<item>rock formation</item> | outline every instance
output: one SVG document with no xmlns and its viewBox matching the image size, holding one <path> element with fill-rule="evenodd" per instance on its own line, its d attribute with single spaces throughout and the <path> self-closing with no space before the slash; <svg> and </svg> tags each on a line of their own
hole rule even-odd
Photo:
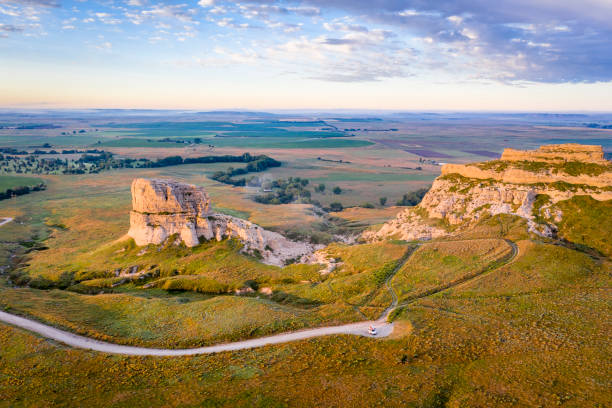
<svg viewBox="0 0 612 408">
<path fill-rule="evenodd" d="M 260 257 L 266 263 L 282 266 L 288 260 L 295 260 L 312 253 L 315 249 L 311 244 L 291 241 L 277 233 L 268 231 L 257 225 L 245 220 L 223 214 L 215 213 L 211 210 L 211 202 L 203 188 L 170 180 L 138 178 L 134 180 L 131 187 L 132 197 L 132 210 L 130 214 L 130 228 L 128 234 L 138 246 L 153 244 L 159 245 L 165 242 L 172 236 L 176 235 L 177 239 L 190 248 L 199 244 L 201 240 L 209 240 L 214 239 L 218 241 L 228 238 L 238 238 L 244 245 L 243 251 Z"/>
<path fill-rule="evenodd" d="M 407 209 L 376 231 L 368 231 L 362 235 L 365 240 L 375 240 L 393 237 L 407 240 L 420 239 L 430 239 L 448 235 L 450 229 L 459 231 L 474 224 L 485 215 L 511 214 L 526 218 L 531 232 L 549 236 L 555 233 L 555 223 L 561 220 L 562 214 L 553 208 L 554 203 L 569 199 L 575 195 L 588 195 L 598 200 L 612 200 L 612 163 L 604 159 L 602 148 L 598 146 L 589 146 L 573 144 L 543 146 L 539 149 L 530 151 L 506 149 L 499 160 L 464 165 L 458 164 L 447 164 L 442 167 L 442 175 L 435 180 L 431 188 L 417 207 Z M 550 222 L 538 224 L 533 210 L 545 212 Z M 541 208 L 533 209 L 538 195 L 546 198 Z"/>
</svg>

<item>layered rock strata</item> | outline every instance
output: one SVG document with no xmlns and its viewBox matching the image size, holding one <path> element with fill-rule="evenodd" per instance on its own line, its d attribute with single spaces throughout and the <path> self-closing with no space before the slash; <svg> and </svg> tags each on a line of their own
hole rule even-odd
<svg viewBox="0 0 612 408">
<path fill-rule="evenodd" d="M 289 260 L 297 260 L 312 253 L 315 249 L 311 244 L 292 241 L 277 233 L 269 231 L 248 221 L 228 215 L 212 212 L 210 200 L 206 192 L 200 187 L 170 180 L 138 178 L 134 180 L 131 187 L 133 208 L 130 214 L 130 228 L 128 234 L 138 246 L 153 244 L 159 245 L 167 241 L 172 235 L 189 247 L 193 247 L 199 244 L 201 240 L 209 240 L 214 239 L 218 241 L 229 238 L 236 238 L 244 244 L 243 251 L 257 256 L 267 263 L 281 266 Z"/>
<path fill-rule="evenodd" d="M 554 222 L 561 222 L 562 214 L 558 211 L 551 215 L 550 210 L 554 204 L 577 195 L 588 195 L 598 200 L 612 200 L 612 164 L 604 158 L 601 147 L 567 144 L 543 146 L 537 150 L 523 152 L 506 148 L 500 160 L 466 165 L 448 164 L 443 166 L 442 175 L 435 180 L 431 188 L 417 207 L 407 209 L 376 231 L 369 231 L 363 234 L 365 240 L 378 240 L 392 237 L 407 240 L 436 238 L 449 235 L 451 230 L 458 231 L 475 223 L 484 216 L 500 214 L 513 214 L 527 219 L 530 231 L 552 237 L 556 229 Z M 537 224 L 534 212 L 534 205 L 539 194 L 547 196 L 544 208 L 535 209 L 545 211 L 553 219 L 553 223 Z M 572 164 L 572 174 L 566 174 L 564 165 Z M 590 174 L 578 174 L 581 167 Z"/>
</svg>

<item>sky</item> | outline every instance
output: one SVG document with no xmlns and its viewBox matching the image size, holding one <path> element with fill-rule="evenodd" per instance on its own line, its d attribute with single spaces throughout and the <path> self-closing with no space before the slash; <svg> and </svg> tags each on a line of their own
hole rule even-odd
<svg viewBox="0 0 612 408">
<path fill-rule="evenodd" d="M 0 0 L 0 108 L 97 108 L 232 109 L 376 109 L 405 110 L 584 111 L 612 112 L 612 0 L 307 0 L 299 1 L 251 0 L 236 2 L 217 0 L 158 1 L 154 0 Z"/>
</svg>

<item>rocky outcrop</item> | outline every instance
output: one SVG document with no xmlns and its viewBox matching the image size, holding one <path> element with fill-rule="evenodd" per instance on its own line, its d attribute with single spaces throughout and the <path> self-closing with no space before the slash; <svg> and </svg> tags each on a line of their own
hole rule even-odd
<svg viewBox="0 0 612 408">
<path fill-rule="evenodd" d="M 571 161 L 595 163 L 604 164 L 608 164 L 604 157 L 602 146 L 592 145 L 570 144 L 558 144 L 556 145 L 545 145 L 535 150 L 518 150 L 510 148 L 506 148 L 502 154 L 501 160 L 506 161 L 529 161 L 562 162 L 567 162 Z"/>
<path fill-rule="evenodd" d="M 140 178 L 133 181 L 131 189 L 132 193 L 132 210 L 130 214 L 130 228 L 128 235 L 133 238 L 137 245 L 162 244 L 175 235 L 178 242 L 182 242 L 190 248 L 199 244 L 201 240 L 209 240 L 214 239 L 218 241 L 229 238 L 236 238 L 244 244 L 243 251 L 261 258 L 263 262 L 275 265 L 283 265 L 289 260 L 298 260 L 306 255 L 312 254 L 315 249 L 311 244 L 291 241 L 277 233 L 269 231 L 248 221 L 212 211 L 210 199 L 204 190 L 200 187 L 170 180 Z"/>
<path fill-rule="evenodd" d="M 566 174 L 554 167 L 548 168 L 544 168 L 537 172 L 514 167 L 509 161 L 507 168 L 486 168 L 485 166 L 479 167 L 478 164 L 447 164 L 442 167 L 442 175 L 457 174 L 467 178 L 483 180 L 489 179 L 511 184 L 525 184 L 548 183 L 560 182 L 571 184 L 580 184 L 597 187 L 604 187 L 612 185 L 612 171 L 605 171 L 596 175 L 590 175 L 586 174 L 574 175 Z"/>
<path fill-rule="evenodd" d="M 467 165 L 449 164 L 442 167 L 442 175 L 435 180 L 431 188 L 417 207 L 407 209 L 376 231 L 368 231 L 361 236 L 367 240 L 378 240 L 392 237 L 407 240 L 436 238 L 448 235 L 453 231 L 460 231 L 474 224 L 484 216 L 500 214 L 513 214 L 527 219 L 530 231 L 544 235 L 553 235 L 556 228 L 554 223 L 539 224 L 534 213 L 534 206 L 539 196 L 545 197 L 537 211 L 543 211 L 550 216 L 552 206 L 560 201 L 569 199 L 575 195 L 589 195 L 598 200 L 612 200 L 612 175 L 610 162 L 603 159 L 603 153 L 600 146 L 562 145 L 549 145 L 536 150 L 523 152 L 506 148 L 501 160 Z M 597 171 L 599 175 L 563 173 L 564 163 L 576 163 L 578 158 L 588 171 Z M 557 212 L 550 217 L 556 222 L 561 221 L 562 214 Z M 532 165 L 527 159 L 538 160 L 539 165 Z M 514 160 L 521 160 L 520 165 Z M 549 168 L 545 163 L 552 163 Z M 582 167 L 574 165 L 573 169 Z"/>
</svg>

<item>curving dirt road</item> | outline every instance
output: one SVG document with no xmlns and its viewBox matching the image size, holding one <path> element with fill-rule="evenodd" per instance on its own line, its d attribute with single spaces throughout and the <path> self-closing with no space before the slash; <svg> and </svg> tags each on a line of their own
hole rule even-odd
<svg viewBox="0 0 612 408">
<path fill-rule="evenodd" d="M 311 338 L 337 334 L 346 334 L 371 337 L 367 332 L 370 325 L 376 326 L 378 333 L 377 337 L 387 337 L 393 330 L 393 323 L 387 323 L 383 320 L 361 322 L 337 326 L 325 327 L 292 332 L 249 340 L 198 348 L 186 349 L 157 349 L 119 345 L 95 340 L 65 331 L 25 318 L 0 311 L 0 321 L 22 328 L 73 347 L 98 351 L 107 353 L 131 355 L 154 356 L 180 356 L 213 353 L 253 348 Z"/>
<path fill-rule="evenodd" d="M 2 226 L 14 220 L 12 219 L 14 218 L 9 217 L 5 217 L 7 218 L 4 218 L 4 220 L 0 222 L 0 226 Z"/>
<path fill-rule="evenodd" d="M 392 295 L 393 300 L 391 305 L 386 309 L 378 320 L 361 322 L 335 326 L 324 327 L 291 332 L 259 338 L 205 347 L 188 349 L 161 349 L 138 347 L 121 345 L 95 340 L 52 327 L 23 317 L 0 311 L 0 321 L 38 334 L 46 338 L 52 339 L 73 347 L 115 354 L 150 356 L 180 356 L 215 353 L 220 352 L 247 349 L 323 336 L 339 334 L 345 334 L 369 337 L 387 337 L 393 332 L 393 324 L 386 321 L 389 315 L 398 305 L 398 298 L 390 282 L 395 274 L 414 252 L 414 249 L 386 280 L 385 285 Z M 493 270 L 488 270 L 454 283 L 453 285 L 440 288 L 433 293 L 436 293 L 460 285 L 477 278 Z M 518 248 L 513 242 L 509 241 L 513 250 L 511 256 L 502 264 L 493 269 L 497 269 L 514 261 L 518 253 Z M 372 336 L 367 332 L 370 326 L 376 327 L 378 336 Z M 398 306 L 402 306 L 415 300 L 408 301 Z"/>
</svg>

